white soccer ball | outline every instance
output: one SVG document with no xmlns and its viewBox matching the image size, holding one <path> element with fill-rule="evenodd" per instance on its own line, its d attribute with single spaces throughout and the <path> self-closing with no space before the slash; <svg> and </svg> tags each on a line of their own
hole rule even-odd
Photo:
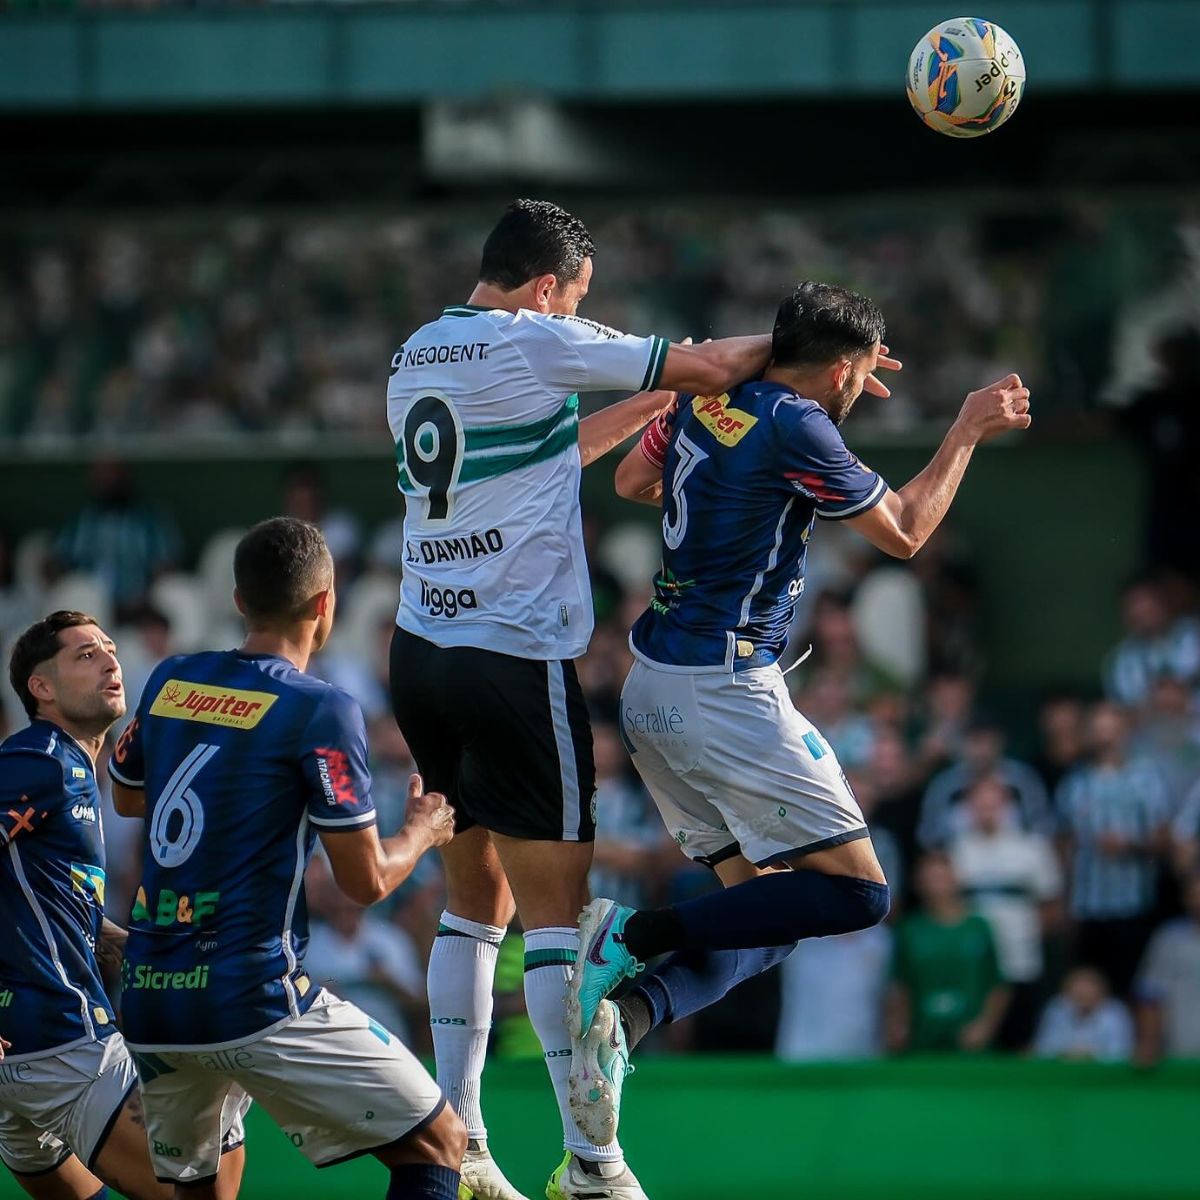
<svg viewBox="0 0 1200 1200">
<path fill-rule="evenodd" d="M 1013 39 L 997 25 L 981 18 L 961 17 L 939 23 L 920 40 L 910 57 L 905 87 L 911 104 L 924 123 L 937 132 L 956 137 L 974 137 L 994 131 L 1014 113 L 1021 99 L 1026 77 L 1023 56 Z"/>
</svg>

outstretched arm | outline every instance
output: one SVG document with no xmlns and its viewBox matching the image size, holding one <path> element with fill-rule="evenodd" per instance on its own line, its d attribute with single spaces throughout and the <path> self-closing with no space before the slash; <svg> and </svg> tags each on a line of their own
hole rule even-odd
<svg viewBox="0 0 1200 1200">
<path fill-rule="evenodd" d="M 888 491 L 879 504 L 860 516 L 848 519 L 847 523 L 883 552 L 898 558 L 910 558 L 926 543 L 946 514 L 956 494 L 976 446 L 1005 432 L 1029 428 L 1029 390 L 1014 373 L 1000 381 L 968 395 L 960 412 L 930 464 L 898 492 Z"/>
<path fill-rule="evenodd" d="M 740 383 L 758 376 L 767 367 L 771 354 L 771 335 L 754 335 L 707 341 L 699 345 L 686 343 L 670 345 L 658 382 L 661 389 L 708 396 L 719 394 Z"/>
</svg>

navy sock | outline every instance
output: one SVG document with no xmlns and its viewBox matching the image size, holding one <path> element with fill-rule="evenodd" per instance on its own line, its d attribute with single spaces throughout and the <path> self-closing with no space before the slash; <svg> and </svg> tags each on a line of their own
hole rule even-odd
<svg viewBox="0 0 1200 1200">
<path fill-rule="evenodd" d="M 648 974 L 639 978 L 638 983 L 617 1002 L 625 1018 L 631 1049 L 649 1031 L 665 1021 L 680 1020 L 718 1001 L 737 985 L 781 962 L 794 950 L 797 943 L 793 942 L 785 945 L 735 950 L 690 949 L 677 952 Z"/>
<path fill-rule="evenodd" d="M 404 1164 L 390 1168 L 391 1179 L 385 1200 L 457 1200 L 461 1172 L 448 1167 L 417 1163 Z"/>
<path fill-rule="evenodd" d="M 630 953 L 643 961 L 667 952 L 689 949 L 731 950 L 783 946 L 806 937 L 828 936 L 867 928 L 882 921 L 890 908 L 890 892 L 886 884 L 803 869 L 770 873 L 729 888 L 662 910 L 635 913 L 626 923 L 623 936 Z"/>
<path fill-rule="evenodd" d="M 109 1194 L 107 1186 L 102 1186 L 99 1190 L 86 1199 L 89 1200 L 107 1200 Z"/>
</svg>

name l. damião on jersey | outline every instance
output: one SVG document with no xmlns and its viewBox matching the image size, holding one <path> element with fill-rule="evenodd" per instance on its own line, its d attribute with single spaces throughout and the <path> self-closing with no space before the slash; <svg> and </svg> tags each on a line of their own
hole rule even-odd
<svg viewBox="0 0 1200 1200">
<path fill-rule="evenodd" d="M 505 544 L 500 530 L 494 528 L 481 533 L 475 532 L 457 537 L 424 539 L 419 541 L 406 540 L 405 561 L 410 564 L 432 564 L 462 561 L 471 561 L 501 552 Z"/>
</svg>

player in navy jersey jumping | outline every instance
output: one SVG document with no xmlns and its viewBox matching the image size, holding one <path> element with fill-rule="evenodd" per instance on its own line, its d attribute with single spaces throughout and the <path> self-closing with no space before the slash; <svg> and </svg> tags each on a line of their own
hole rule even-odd
<svg viewBox="0 0 1200 1200">
<path fill-rule="evenodd" d="M 117 811 L 147 818 L 142 875 L 131 915 L 122 989 L 124 1022 L 137 1058 L 153 1159 L 159 1176 L 176 1183 L 176 1196 L 213 1197 L 230 1104 L 248 1094 L 260 1103 L 304 1154 L 319 1167 L 371 1153 L 392 1171 L 388 1200 L 456 1200 L 466 1132 L 433 1080 L 407 1048 L 377 1021 L 313 983 L 302 965 L 308 939 L 303 874 L 319 836 L 340 889 L 364 906 L 384 898 L 408 877 L 422 853 L 451 837 L 454 815 L 440 794 L 422 795 L 420 776 L 411 779 L 406 823 L 398 834 L 381 840 L 375 826 L 362 713 L 349 695 L 304 672 L 311 656 L 326 642 L 334 617 L 333 562 L 318 528 L 303 521 L 278 517 L 251 528 L 235 551 L 236 600 L 248 632 L 240 649 L 169 658 L 154 671 L 110 765 Z"/>
<path fill-rule="evenodd" d="M 788 954 L 798 939 L 860 930 L 884 919 L 891 899 L 863 817 L 831 747 L 792 704 L 778 662 L 803 584 L 806 549 L 817 518 L 845 521 L 876 547 L 901 559 L 915 555 L 945 516 L 976 446 L 1000 433 L 1029 427 L 1029 393 L 1015 374 L 970 395 L 931 463 L 897 493 L 847 449 L 838 429 L 877 366 L 898 367 L 881 344 L 885 322 L 873 302 L 840 288 L 811 282 L 800 285 L 780 306 L 773 331 L 771 364 L 763 376 L 716 397 L 681 397 L 675 409 L 650 428 L 617 470 L 621 495 L 663 505 L 663 559 L 650 607 L 633 626 L 630 643 L 636 659 L 622 691 L 620 724 L 629 750 L 670 831 L 686 854 L 714 869 L 727 890 L 665 909 L 639 912 L 599 898 L 581 916 L 581 947 L 568 998 L 569 1023 L 576 1040 L 570 1091 L 573 1110 L 582 1129 L 600 1145 L 615 1135 L 629 1048 L 657 1023 L 696 1011 Z M 603 998 L 652 957 L 673 956 L 615 1004 Z"/>
<path fill-rule="evenodd" d="M 17 639 L 11 655 L 10 678 L 31 722 L 0 744 L 0 929 L 0 1104 L 0 1157 L 34 1200 L 86 1200 L 104 1195 L 106 1183 L 134 1200 L 166 1200 L 170 1190 L 156 1181 L 149 1156 L 133 1060 L 114 1022 L 114 1010 L 104 988 L 98 957 L 108 968 L 119 962 L 125 931 L 104 918 L 105 856 L 100 797 L 94 763 L 110 727 L 127 711 L 116 647 L 91 615 L 61 610 L 36 623 Z M 234 1195 L 241 1175 L 241 1151 L 227 1158 L 228 1195 Z M 226 1150 L 241 1144 L 240 1113 L 227 1130 Z"/>
</svg>

